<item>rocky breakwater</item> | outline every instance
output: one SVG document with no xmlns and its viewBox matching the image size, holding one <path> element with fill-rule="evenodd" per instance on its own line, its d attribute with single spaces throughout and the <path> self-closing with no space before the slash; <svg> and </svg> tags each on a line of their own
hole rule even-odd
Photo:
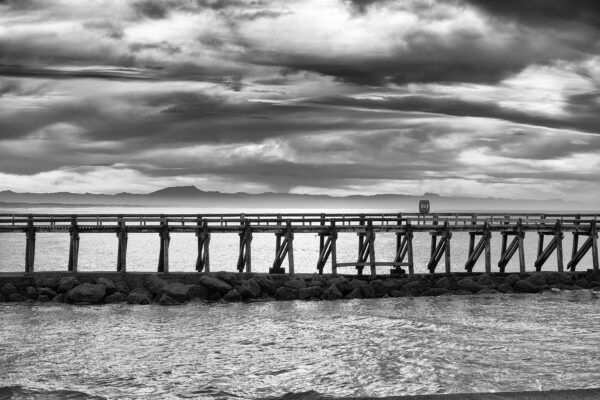
<svg viewBox="0 0 600 400">
<path fill-rule="evenodd" d="M 510 274 L 450 274 L 418 275 L 411 277 L 384 277 L 380 278 L 320 275 L 305 275 L 299 276 L 223 273 L 197 274 L 80 274 L 67 276 L 49 273 L 32 276 L 0 277 L 0 302 L 54 302 L 76 304 L 87 304 L 114 303 L 176 305 L 192 301 L 223 302 L 287 300 L 329 300 L 416 296 L 466 295 L 502 293 L 537 293 L 541 292 L 584 289 L 600 291 L 600 275 L 592 273 L 561 273 L 557 272 Z"/>
</svg>

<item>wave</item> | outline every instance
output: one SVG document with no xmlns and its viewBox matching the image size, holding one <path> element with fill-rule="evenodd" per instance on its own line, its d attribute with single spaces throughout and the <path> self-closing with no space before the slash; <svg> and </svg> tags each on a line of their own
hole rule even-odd
<svg viewBox="0 0 600 400">
<path fill-rule="evenodd" d="M 67 390 L 46 390 L 25 388 L 21 386 L 9 386 L 5 387 L 0 387 L 0 400 L 16 399 L 15 400 L 21 399 L 25 400 L 77 400 L 108 400 L 104 397 L 92 395 L 83 392 Z"/>
</svg>

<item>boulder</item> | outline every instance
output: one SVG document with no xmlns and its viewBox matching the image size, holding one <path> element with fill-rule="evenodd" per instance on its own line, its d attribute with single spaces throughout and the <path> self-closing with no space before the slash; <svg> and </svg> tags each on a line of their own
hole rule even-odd
<svg viewBox="0 0 600 400">
<path fill-rule="evenodd" d="M 382 297 L 388 293 L 388 291 L 384 284 L 384 283 L 381 279 L 377 279 L 372 281 L 369 283 L 370 286 L 373 290 L 375 294 L 375 297 Z"/>
<path fill-rule="evenodd" d="M 187 301 L 189 297 L 189 292 L 192 285 L 187 285 L 177 282 L 173 282 L 171 283 L 167 283 L 160 291 L 159 296 L 166 295 L 180 303 Z"/>
<path fill-rule="evenodd" d="M 62 303 L 66 302 L 66 295 L 64 294 L 57 294 L 56 296 L 52 298 L 51 302 L 56 303 Z"/>
<path fill-rule="evenodd" d="M 44 275 L 40 276 L 35 276 L 35 286 L 39 288 L 44 287 L 50 288 L 51 289 L 55 291 L 58 290 L 60 280 L 58 276 L 50 275 Z"/>
<path fill-rule="evenodd" d="M 127 294 L 130 290 L 130 289 L 126 282 L 122 281 L 116 281 L 115 283 L 115 287 L 116 285 L 118 291 L 124 294 Z"/>
<path fill-rule="evenodd" d="M 206 288 L 211 292 L 216 292 L 222 295 L 226 294 L 234 288 L 228 283 L 216 277 L 209 275 L 204 275 L 199 279 L 199 283 Z"/>
<path fill-rule="evenodd" d="M 585 279 L 577 279 L 575 282 L 576 285 L 582 288 L 587 289 L 591 288 L 591 286 L 587 280 Z"/>
<path fill-rule="evenodd" d="M 451 282 L 449 278 L 445 276 L 445 277 L 440 278 L 435 282 L 434 286 L 437 288 L 450 289 L 451 287 Z"/>
<path fill-rule="evenodd" d="M 470 278 L 465 278 L 460 280 L 459 280 L 456 285 L 459 290 L 462 290 L 467 291 L 472 293 L 476 293 L 480 291 L 483 287 L 482 285 L 475 281 Z"/>
<path fill-rule="evenodd" d="M 6 283 L 0 287 L 0 292 L 5 298 L 9 298 L 10 295 L 14 293 L 17 293 L 17 289 L 14 284 L 10 283 Z"/>
<path fill-rule="evenodd" d="M 232 287 L 233 287 L 239 284 L 240 280 L 240 274 L 238 273 L 227 272 L 223 271 L 220 271 L 215 274 L 216 278 L 227 283 Z M 252 276 L 252 274 L 246 274 L 243 276 Z"/>
<path fill-rule="evenodd" d="M 262 291 L 263 292 L 269 295 L 274 295 L 278 288 L 278 284 L 277 286 L 269 277 L 258 275 L 260 276 L 255 276 L 254 278 L 259 285 Z"/>
<path fill-rule="evenodd" d="M 31 286 L 28 286 L 26 289 L 27 297 L 31 299 L 37 299 L 38 295 L 38 291 L 35 287 Z"/>
<path fill-rule="evenodd" d="M 391 293 L 392 290 L 396 290 L 400 288 L 399 280 L 393 279 L 387 279 L 383 281 L 383 285 L 386 292 L 387 293 Z"/>
<path fill-rule="evenodd" d="M 521 279 L 517 274 L 511 274 L 505 278 L 505 283 L 512 285 L 513 285 L 518 281 Z"/>
<path fill-rule="evenodd" d="M 108 304 L 123 303 L 127 301 L 127 300 L 126 296 L 122 293 L 118 291 L 107 296 L 104 301 Z"/>
<path fill-rule="evenodd" d="M 344 296 L 345 299 L 358 299 L 362 298 L 362 296 L 360 288 L 356 288 L 351 291 Z"/>
<path fill-rule="evenodd" d="M 331 284 L 328 288 L 323 291 L 322 295 L 322 299 L 329 300 L 334 300 L 341 299 L 343 296 L 342 292 L 338 289 L 336 284 Z"/>
<path fill-rule="evenodd" d="M 324 277 L 317 274 L 313 274 L 312 278 L 307 282 L 307 286 L 321 287 L 322 286 L 327 285 L 328 280 Z"/>
<path fill-rule="evenodd" d="M 0 302 L 2 302 L 6 301 L 6 300 L 2 294 L 0 292 Z"/>
<path fill-rule="evenodd" d="M 73 288 L 66 293 L 66 298 L 67 302 L 72 303 L 83 303 L 96 304 L 101 302 L 105 296 L 106 292 L 103 285 L 87 283 L 83 283 Z"/>
<path fill-rule="evenodd" d="M 208 290 L 203 286 L 199 285 L 190 285 L 190 287 L 188 291 L 188 296 L 190 300 L 193 299 L 197 299 L 206 300 L 208 299 L 210 294 Z"/>
<path fill-rule="evenodd" d="M 482 285 L 487 286 L 494 284 L 494 282 L 492 278 L 489 274 L 483 274 L 477 277 L 477 282 Z"/>
<path fill-rule="evenodd" d="M 550 285 L 556 285 L 560 284 L 569 285 L 573 284 L 573 281 L 570 274 L 565 272 L 551 272 L 547 274 L 546 275 L 546 283 Z"/>
<path fill-rule="evenodd" d="M 529 282 L 530 282 L 535 286 L 540 289 L 547 284 L 546 278 L 544 273 L 534 273 L 528 278 L 527 278 Z"/>
<path fill-rule="evenodd" d="M 128 293 L 127 298 L 127 303 L 132 304 L 150 304 L 152 299 L 152 295 L 147 289 L 143 288 L 136 288 Z"/>
<path fill-rule="evenodd" d="M 532 283 L 529 279 L 522 279 L 516 282 L 515 281 L 514 288 L 515 292 L 520 293 L 535 293 L 539 292 L 540 288 Z"/>
<path fill-rule="evenodd" d="M 399 289 L 401 290 L 394 290 L 390 292 L 390 297 L 395 297 L 393 298 L 401 297 L 405 297 L 409 295 L 407 291 L 403 289 Z"/>
<path fill-rule="evenodd" d="M 349 280 L 342 276 L 341 277 L 337 277 L 330 279 L 329 283 L 331 284 L 335 284 L 338 289 L 341 293 L 345 295 L 353 291 L 355 288 L 351 283 Z"/>
<path fill-rule="evenodd" d="M 514 289 L 513 289 L 512 285 L 511 285 L 507 283 L 503 283 L 499 285 L 498 284 L 497 289 L 498 291 L 504 293 L 514 293 Z"/>
<path fill-rule="evenodd" d="M 225 301 L 232 302 L 237 302 L 242 300 L 242 297 L 238 291 L 234 288 L 224 295 L 223 298 Z"/>
<path fill-rule="evenodd" d="M 376 297 L 376 293 L 375 292 L 371 286 L 367 284 L 368 285 L 361 286 L 358 288 L 361 292 L 361 296 L 364 298 L 374 298 Z"/>
<path fill-rule="evenodd" d="M 18 293 L 11 293 L 8 297 L 8 301 L 11 302 L 24 302 L 28 300 L 26 297 Z"/>
<path fill-rule="evenodd" d="M 298 298 L 298 289 L 291 288 L 287 287 L 284 286 L 277 289 L 275 293 L 275 298 L 278 300 L 297 300 Z"/>
<path fill-rule="evenodd" d="M 212 292 L 211 294 L 210 292 L 207 300 L 210 301 L 217 301 L 221 300 L 222 297 L 220 293 L 218 292 Z"/>
<path fill-rule="evenodd" d="M 425 291 L 423 289 L 427 290 L 429 288 L 423 288 L 422 282 L 414 280 L 415 281 L 410 281 L 405 285 L 404 286 L 403 290 L 407 292 L 408 294 L 413 295 L 417 295 L 423 291 Z"/>
<path fill-rule="evenodd" d="M 498 293 L 498 291 L 486 286 L 484 286 L 481 290 L 477 292 L 478 295 L 487 294 L 493 294 Z"/>
<path fill-rule="evenodd" d="M 421 292 L 421 296 L 436 296 L 445 295 L 450 293 L 452 292 L 448 289 L 444 288 L 431 288 L 422 293 Z"/>
<path fill-rule="evenodd" d="M 295 289 L 299 289 L 306 288 L 307 286 L 305 281 L 301 278 L 297 278 L 295 279 L 289 280 L 284 283 L 284 287 Z"/>
<path fill-rule="evenodd" d="M 251 280 L 242 281 L 237 289 L 239 293 L 242 297 L 246 299 L 250 298 L 251 299 L 255 299 L 259 297 L 261 292 L 261 288 L 259 284 L 253 277 Z"/>
<path fill-rule="evenodd" d="M 550 286 L 553 288 L 557 288 L 557 289 L 570 291 L 571 290 L 576 290 L 580 288 L 580 287 L 571 283 L 572 284 L 557 284 Z"/>
<path fill-rule="evenodd" d="M 163 287 L 167 285 L 167 282 L 159 277 L 155 275 L 149 275 L 144 282 L 144 286 L 148 291 L 154 295 L 160 295 L 161 291 L 162 291 Z"/>
<path fill-rule="evenodd" d="M 38 290 L 38 297 L 41 296 L 45 296 L 49 298 L 50 299 L 54 298 L 57 294 L 54 290 L 48 287 L 40 287 Z"/>
<path fill-rule="evenodd" d="M 159 298 L 158 303 L 163 306 L 173 306 L 178 305 L 181 303 L 164 292 Z"/>
<path fill-rule="evenodd" d="M 37 300 L 37 301 L 42 302 L 47 302 L 51 300 L 51 298 L 45 295 L 38 295 Z"/>
<path fill-rule="evenodd" d="M 316 286 L 310 286 L 306 288 L 302 288 L 298 290 L 298 298 L 301 300 L 315 299 L 319 299 L 322 291 L 320 287 Z"/>
<path fill-rule="evenodd" d="M 368 282 L 361 279 L 353 279 L 349 281 L 353 289 L 359 287 L 369 286 Z"/>
<path fill-rule="evenodd" d="M 59 282 L 59 286 L 57 292 L 60 293 L 66 293 L 68 292 L 77 286 L 78 286 L 82 283 L 74 276 L 68 276 L 66 277 L 62 277 Z"/>
<path fill-rule="evenodd" d="M 110 295 L 118 291 L 120 291 L 119 290 L 114 281 L 108 278 L 104 277 L 99 277 L 96 284 L 100 284 L 104 286 L 106 291 L 107 295 Z"/>
</svg>

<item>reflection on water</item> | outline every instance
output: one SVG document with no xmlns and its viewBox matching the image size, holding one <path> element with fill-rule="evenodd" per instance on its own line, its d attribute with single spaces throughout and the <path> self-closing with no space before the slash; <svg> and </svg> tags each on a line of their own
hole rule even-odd
<svg viewBox="0 0 600 400">
<path fill-rule="evenodd" d="M 532 295 L 459 296 L 438 298 L 406 298 L 319 302 L 281 302 L 238 304 L 192 304 L 176 307 L 117 305 L 89 306 L 0 304 L 0 386 L 20 385 L 34 390 L 71 390 L 112 398 L 163 398 L 168 394 L 193 398 L 259 398 L 313 390 L 325 394 L 345 396 L 358 395 L 380 396 L 450 392 L 505 391 L 595 387 L 600 380 L 600 304 L 596 292 L 581 291 L 569 293 Z"/>
</svg>

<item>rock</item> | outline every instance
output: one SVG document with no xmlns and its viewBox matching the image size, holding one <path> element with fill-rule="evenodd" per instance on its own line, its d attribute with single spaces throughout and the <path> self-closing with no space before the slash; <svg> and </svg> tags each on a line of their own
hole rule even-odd
<svg viewBox="0 0 600 400">
<path fill-rule="evenodd" d="M 120 291 L 119 290 L 114 281 L 108 278 L 104 277 L 99 277 L 96 284 L 100 284 L 104 286 L 106 291 L 106 295 L 110 295 L 118 291 Z"/>
<path fill-rule="evenodd" d="M 311 286 L 320 287 L 327 285 L 328 280 L 324 277 L 317 274 L 313 274 L 311 280 L 307 282 L 307 286 Z"/>
<path fill-rule="evenodd" d="M 408 296 L 408 292 L 407 292 L 403 289 L 399 290 L 394 290 L 390 292 L 390 297 L 395 297 L 393 298 L 402 297 Z"/>
<path fill-rule="evenodd" d="M 447 277 L 442 277 L 436 281 L 434 286 L 437 288 L 450 289 L 451 287 L 451 282 L 449 278 Z"/>
<path fill-rule="evenodd" d="M 595 280 L 590 282 L 590 287 L 593 288 L 600 288 L 600 281 L 595 281 Z"/>
<path fill-rule="evenodd" d="M 66 302 L 66 295 L 64 294 L 58 294 L 53 298 L 52 298 L 51 302 L 56 303 L 62 303 Z"/>
<path fill-rule="evenodd" d="M 298 289 L 295 289 L 287 287 L 282 287 L 278 288 L 275 294 L 275 298 L 278 300 L 297 300 L 298 298 Z"/>
<path fill-rule="evenodd" d="M 122 303 L 127 301 L 127 300 L 126 296 L 122 293 L 118 291 L 107 296 L 104 301 L 108 304 Z"/>
<path fill-rule="evenodd" d="M 551 286 L 553 288 L 557 288 L 561 290 L 565 290 L 569 291 L 572 290 L 576 290 L 580 287 L 572 284 L 556 284 Z"/>
<path fill-rule="evenodd" d="M 547 284 L 546 277 L 545 279 L 545 274 L 541 273 L 533 273 L 528 279 L 528 281 L 532 283 L 532 284 L 540 289 L 545 285 Z"/>
<path fill-rule="evenodd" d="M 265 276 L 262 276 L 258 275 L 260 276 L 255 276 L 254 278 L 259 285 L 262 291 L 267 294 L 272 296 L 277 291 L 278 287 L 271 279 Z"/>
<path fill-rule="evenodd" d="M 180 303 L 187 301 L 189 297 L 189 291 L 192 285 L 187 285 L 177 282 L 173 282 L 171 283 L 167 283 L 160 291 L 159 296 L 166 295 L 172 299 Z"/>
<path fill-rule="evenodd" d="M 538 292 L 540 288 L 536 286 L 530 281 L 527 279 L 521 279 L 514 284 L 514 288 L 515 292 L 520 293 L 536 293 Z"/>
<path fill-rule="evenodd" d="M 498 291 L 490 288 L 491 287 L 484 286 L 481 290 L 477 292 L 478 295 L 487 294 L 493 294 L 498 293 Z"/>
<path fill-rule="evenodd" d="M 0 292 L 0 302 L 4 302 L 6 300 L 2 294 Z"/>
<path fill-rule="evenodd" d="M 211 292 L 216 292 L 222 295 L 226 294 L 234 288 L 230 284 L 210 275 L 204 275 L 199 279 L 199 283 L 205 287 Z"/>
<path fill-rule="evenodd" d="M 208 290 L 204 287 L 200 285 L 191 285 L 188 291 L 188 296 L 190 300 L 193 299 L 197 299 L 206 300 L 208 299 L 210 294 Z"/>
<path fill-rule="evenodd" d="M 284 287 L 295 289 L 307 288 L 306 282 L 303 280 L 305 279 L 297 278 L 295 279 L 289 280 L 284 283 Z"/>
<path fill-rule="evenodd" d="M 261 288 L 259 284 L 253 277 L 251 280 L 242 281 L 240 285 L 237 289 L 239 293 L 243 298 L 248 299 L 246 298 L 254 299 L 258 298 L 261 293 Z"/>
<path fill-rule="evenodd" d="M 173 306 L 181 304 L 175 299 L 171 297 L 168 294 L 164 293 L 159 297 L 158 303 L 163 306 Z"/>
<path fill-rule="evenodd" d="M 216 278 L 227 283 L 228 284 L 232 287 L 233 287 L 239 284 L 240 280 L 240 274 L 238 273 L 234 273 L 228 272 L 220 271 L 215 274 Z M 245 274 L 245 276 L 252 275 L 250 274 Z"/>
<path fill-rule="evenodd" d="M 494 282 L 492 278 L 489 274 L 483 274 L 477 277 L 477 281 L 480 285 L 489 286 L 493 284 Z"/>
<path fill-rule="evenodd" d="M 230 302 L 237 302 L 242 300 L 242 297 L 238 291 L 234 288 L 227 293 L 223 297 L 224 300 Z"/>
<path fill-rule="evenodd" d="M 430 288 L 424 288 L 422 282 L 417 280 L 416 280 L 408 282 L 406 285 L 405 284 L 403 290 L 407 292 L 409 294 L 414 296 L 419 294 L 424 291 L 428 290 Z"/>
<path fill-rule="evenodd" d="M 147 289 L 143 288 L 136 288 L 128 293 L 126 301 L 130 304 L 150 304 L 152 299 L 151 293 Z"/>
<path fill-rule="evenodd" d="M 222 297 L 220 293 L 218 292 L 214 292 L 210 293 L 207 300 L 210 301 L 219 301 Z"/>
<path fill-rule="evenodd" d="M 514 289 L 513 289 L 512 285 L 511 285 L 507 283 L 503 283 L 497 286 L 497 290 L 503 293 L 514 293 Z"/>
<path fill-rule="evenodd" d="M 455 292 L 453 292 L 457 295 L 471 295 L 474 294 L 470 291 L 462 289 L 460 289 Z"/>
<path fill-rule="evenodd" d="M 0 292 L 5 298 L 9 298 L 11 294 L 16 293 L 17 293 L 17 288 L 11 283 L 6 283 L 0 287 Z"/>
<path fill-rule="evenodd" d="M 400 288 L 399 281 L 395 279 L 388 279 L 383 281 L 383 285 L 386 292 L 387 293 L 391 293 L 392 290 L 396 290 Z"/>
<path fill-rule="evenodd" d="M 322 296 L 323 299 L 328 300 L 334 300 L 341 299 L 343 296 L 342 292 L 338 289 L 336 284 L 331 284 L 327 289 L 323 291 Z"/>
<path fill-rule="evenodd" d="M 24 302 L 28 300 L 26 297 L 18 293 L 11 293 L 8 297 L 8 301 L 11 302 Z"/>
<path fill-rule="evenodd" d="M 46 296 L 51 299 L 55 297 L 57 295 L 56 291 L 48 287 L 42 287 L 38 289 L 38 296 Z"/>
<path fill-rule="evenodd" d="M 356 288 L 351 291 L 344 296 L 345 299 L 358 299 L 362 298 L 362 296 L 360 288 Z"/>
<path fill-rule="evenodd" d="M 38 291 L 35 287 L 31 286 L 29 286 L 26 288 L 27 296 L 28 298 L 33 299 L 37 299 L 38 297 Z"/>
<path fill-rule="evenodd" d="M 66 293 L 66 300 L 70 303 L 85 303 L 96 304 L 101 302 L 105 296 L 106 293 L 105 288 L 103 285 L 87 283 L 83 283 L 73 288 Z"/>
<path fill-rule="evenodd" d="M 353 289 L 358 287 L 362 287 L 370 285 L 366 281 L 359 279 L 353 279 L 349 281 Z"/>
<path fill-rule="evenodd" d="M 376 294 L 372 287 L 367 284 L 368 285 L 360 286 L 359 289 L 361 292 L 361 296 L 364 298 L 375 298 Z"/>
<path fill-rule="evenodd" d="M 335 284 L 338 289 L 341 293 L 345 295 L 353 291 L 355 288 L 351 283 L 349 280 L 344 277 L 336 277 L 329 280 L 330 284 Z"/>
<path fill-rule="evenodd" d="M 160 295 L 162 290 L 167 284 L 167 282 L 159 277 L 155 275 L 150 275 L 144 282 L 144 286 L 148 291 L 154 295 Z"/>
<path fill-rule="evenodd" d="M 448 294 L 452 292 L 448 289 L 444 288 L 431 288 L 433 289 L 429 289 L 422 293 L 421 292 L 421 296 L 438 296 Z"/>
<path fill-rule="evenodd" d="M 372 281 L 369 283 L 370 286 L 373 290 L 375 294 L 375 297 L 382 297 L 388 293 L 387 289 L 384 284 L 384 283 L 381 279 L 377 279 Z"/>
<path fill-rule="evenodd" d="M 513 285 L 522 278 L 515 274 L 510 274 L 512 275 L 507 276 L 505 280 L 505 283 L 512 285 Z"/>
<path fill-rule="evenodd" d="M 586 279 L 579 279 L 575 281 L 575 283 L 576 285 L 582 288 L 587 289 L 591 288 L 591 286 Z"/>
<path fill-rule="evenodd" d="M 116 281 L 115 284 L 117 288 L 118 291 L 124 294 L 127 294 L 130 290 L 130 289 L 126 282 L 120 281 Z"/>
<path fill-rule="evenodd" d="M 50 288 L 51 289 L 55 291 L 58 290 L 59 285 L 60 281 L 58 276 L 48 275 L 43 275 L 41 276 L 35 276 L 35 286 L 39 288 L 44 287 Z"/>
<path fill-rule="evenodd" d="M 59 284 L 59 286 L 57 292 L 60 293 L 66 293 L 77 286 L 80 285 L 80 281 L 74 276 L 68 276 L 60 279 Z"/>
<path fill-rule="evenodd" d="M 459 290 L 463 290 L 468 291 L 472 293 L 476 293 L 480 291 L 483 287 L 482 285 L 477 282 L 476 282 L 470 278 L 466 278 L 459 280 L 456 285 Z"/>
<path fill-rule="evenodd" d="M 42 302 L 47 302 L 51 300 L 51 298 L 45 295 L 38 295 L 37 300 L 37 301 Z"/>
<path fill-rule="evenodd" d="M 547 284 L 551 285 L 559 285 L 557 284 L 569 285 L 573 284 L 573 279 L 572 281 L 571 275 L 565 272 L 551 272 L 546 275 L 546 280 Z"/>
<path fill-rule="evenodd" d="M 317 299 L 319 299 L 321 295 L 322 291 L 320 287 L 316 286 L 310 286 L 306 288 L 302 288 L 298 290 L 298 296 L 300 300 Z"/>
</svg>

